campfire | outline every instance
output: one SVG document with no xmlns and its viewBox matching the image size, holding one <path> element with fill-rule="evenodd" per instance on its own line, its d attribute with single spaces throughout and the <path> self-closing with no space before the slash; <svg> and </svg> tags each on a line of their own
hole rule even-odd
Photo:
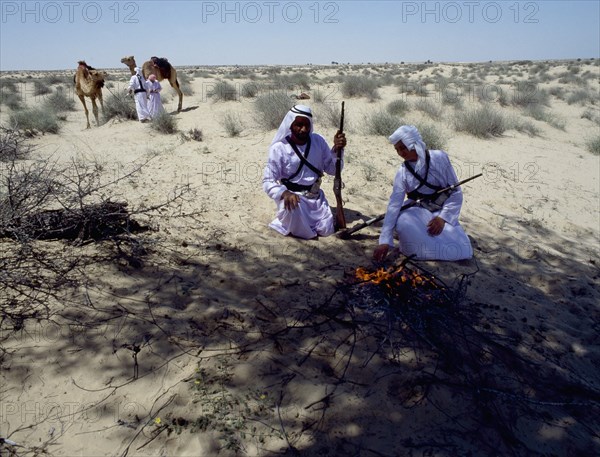
<svg viewBox="0 0 600 457">
<path fill-rule="evenodd" d="M 394 309 L 408 308 L 416 306 L 449 304 L 452 295 L 447 287 L 434 276 L 418 269 L 408 267 L 405 262 L 399 265 L 386 268 L 380 268 L 373 270 L 363 267 L 357 268 L 351 281 L 354 294 L 364 302 L 356 305 L 363 309 L 371 305 L 377 307 L 384 305 Z"/>
</svg>

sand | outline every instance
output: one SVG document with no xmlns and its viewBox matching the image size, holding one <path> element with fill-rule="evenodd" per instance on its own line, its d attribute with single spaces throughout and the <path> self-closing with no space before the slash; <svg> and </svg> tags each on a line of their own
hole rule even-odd
<svg viewBox="0 0 600 457">
<path fill-rule="evenodd" d="M 276 207 L 261 189 L 262 170 L 274 131 L 260 126 L 252 99 L 214 102 L 206 93 L 211 86 L 240 69 L 223 67 L 206 68 L 189 83 L 194 93 L 183 97 L 184 110 L 177 114 L 175 93 L 164 80 L 165 107 L 176 119 L 180 133 L 199 128 L 204 138 L 199 142 L 153 131 L 151 124 L 113 120 L 86 130 L 82 106 L 68 113 L 59 133 L 32 137 L 34 159 L 102 164 L 102 181 L 119 181 L 102 191 L 114 200 L 128 201 L 131 211 L 165 203 L 177 188 L 185 191 L 182 199 L 140 218 L 154 229 L 139 235 L 145 253 L 136 260 L 116 255 L 111 241 L 77 245 L 66 241 L 36 242 L 50 258 L 86 258 L 73 274 L 75 285 L 64 284 L 46 304 L 51 318 L 31 318 L 16 327 L 14 317 L 3 312 L 0 436 L 17 442 L 16 455 L 88 456 L 206 456 L 221 455 L 500 456 L 517 455 L 588 456 L 600 454 L 599 208 L 600 182 L 599 157 L 586 150 L 586 141 L 599 131 L 598 121 L 581 117 L 585 109 L 598 113 L 598 65 L 582 62 L 581 74 L 590 71 L 596 96 L 584 106 L 551 96 L 548 110 L 564 121 L 564 129 L 525 116 L 514 106 L 503 107 L 504 112 L 530 120 L 540 131 L 536 136 L 510 129 L 495 138 L 476 138 L 453 128 L 454 108 L 445 105 L 442 120 L 433 121 L 414 109 L 403 116 L 407 122 L 435 124 L 446 139 L 446 148 L 461 180 L 481 171 L 485 175 L 465 185 L 461 222 L 474 244 L 475 258 L 466 262 L 413 262 L 454 288 L 461 277 L 469 278 L 467 288 L 441 320 L 433 314 L 434 341 L 419 340 L 418 333 L 358 306 L 348 281 L 356 267 L 372 267 L 371 254 L 377 244 L 380 223 L 367 228 L 348 241 L 333 236 L 309 242 L 279 235 L 267 227 Z M 342 97 L 337 73 L 379 75 L 391 67 L 335 67 L 283 68 L 283 75 L 304 71 L 319 81 L 305 91 L 316 114 L 316 131 L 331 142 L 336 128 L 320 117 L 314 91 L 325 91 L 333 104 L 345 99 L 347 139 L 344 208 L 348 226 L 384 212 L 399 159 L 384 136 L 365 133 L 365 117 L 400 97 L 414 104 L 416 96 L 399 94 L 397 85 L 382 85 L 379 99 Z M 474 71 L 486 64 L 438 64 L 413 70 L 413 81 L 457 70 Z M 579 87 L 557 81 L 573 62 L 554 62 L 540 89 L 562 86 L 573 92 Z M 105 97 L 126 87 L 126 68 L 111 70 Z M 243 128 L 239 136 L 230 137 L 223 125 L 224 114 L 238 115 Z M 24 88 L 47 72 L 3 74 L 18 79 Z M 332 206 L 332 178 L 328 176 L 322 185 Z M 1 250 L 13 253 L 14 241 L 0 240 Z M 478 106 L 479 102 L 461 93 L 465 106 Z M 442 106 L 433 84 L 428 99 Z M 11 112 L 3 104 L 0 121 L 6 123 Z M 249 72 L 264 77 L 266 68 L 251 68 Z M 249 79 L 229 79 L 238 89 Z M 38 105 L 42 99 L 28 96 L 27 105 Z M 143 162 L 142 170 L 130 177 L 126 174 Z M 196 68 L 178 68 L 178 72 L 193 75 Z M 395 252 L 388 265 L 403 258 Z"/>
</svg>

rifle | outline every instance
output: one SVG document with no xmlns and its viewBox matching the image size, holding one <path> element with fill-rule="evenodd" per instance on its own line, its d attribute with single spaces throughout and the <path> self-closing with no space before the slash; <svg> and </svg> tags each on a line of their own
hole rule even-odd
<svg viewBox="0 0 600 457">
<path fill-rule="evenodd" d="M 349 239 L 352 234 L 379 221 L 383 220 L 385 216 L 385 213 L 368 220 L 349 229 L 343 230 L 338 233 L 338 237 L 342 239 Z M 457 187 L 472 180 L 482 176 L 482 172 L 478 174 L 473 176 L 465 179 L 455 184 L 439 190 L 430 195 L 437 195 L 454 190 Z M 401 207 L 400 212 L 414 206 L 418 205 L 425 198 L 421 198 L 406 204 Z"/>
<path fill-rule="evenodd" d="M 341 152 L 339 149 L 336 153 L 335 175 L 334 179 L 333 190 L 336 200 L 336 211 L 335 220 L 336 230 L 345 229 L 346 227 L 346 222 L 343 210 L 343 203 L 341 191 L 343 186 L 343 183 L 341 177 Z M 342 101 L 340 124 L 339 132 L 343 132 L 344 124 L 344 101 Z"/>
</svg>

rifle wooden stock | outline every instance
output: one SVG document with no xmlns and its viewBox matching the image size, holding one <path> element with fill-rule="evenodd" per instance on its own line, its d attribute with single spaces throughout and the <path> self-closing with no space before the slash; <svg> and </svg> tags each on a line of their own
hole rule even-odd
<svg viewBox="0 0 600 457">
<path fill-rule="evenodd" d="M 343 183 L 341 177 L 341 151 L 337 150 L 336 154 L 335 175 L 334 179 L 333 190 L 336 200 L 336 207 L 335 222 L 336 230 L 345 229 L 346 227 L 346 222 L 343 207 L 342 192 Z M 344 124 L 344 101 L 342 101 L 340 124 L 339 132 L 343 132 Z"/>
<path fill-rule="evenodd" d="M 358 231 L 384 219 L 385 213 L 368 220 L 353 227 L 349 229 L 343 230 L 338 233 L 338 237 L 342 239 L 348 239 L 354 233 Z M 459 182 L 455 184 L 435 192 L 431 195 L 438 195 L 445 192 L 450 191 L 463 184 L 479 177 L 482 176 L 482 172 L 478 174 L 473 176 Z M 423 199 L 418 199 L 414 201 L 406 204 L 401 207 L 400 212 L 414 206 L 418 205 Z"/>
</svg>

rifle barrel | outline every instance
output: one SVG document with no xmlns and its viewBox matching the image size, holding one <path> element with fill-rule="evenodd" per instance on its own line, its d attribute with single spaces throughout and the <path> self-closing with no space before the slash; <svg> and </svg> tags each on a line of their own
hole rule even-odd
<svg viewBox="0 0 600 457">
<path fill-rule="evenodd" d="M 349 229 L 343 230 L 338 233 L 338 237 L 342 239 L 348 239 L 352 234 L 369 226 L 384 219 L 385 213 L 367 220 Z M 475 175 L 458 182 L 455 184 L 442 189 L 435 192 L 432 195 L 440 194 L 449 190 L 452 190 L 459 186 L 479 177 L 484 174 L 480 173 Z M 418 204 L 423 199 L 418 199 L 410 203 L 403 205 L 400 210 L 401 211 L 405 210 Z"/>
</svg>

